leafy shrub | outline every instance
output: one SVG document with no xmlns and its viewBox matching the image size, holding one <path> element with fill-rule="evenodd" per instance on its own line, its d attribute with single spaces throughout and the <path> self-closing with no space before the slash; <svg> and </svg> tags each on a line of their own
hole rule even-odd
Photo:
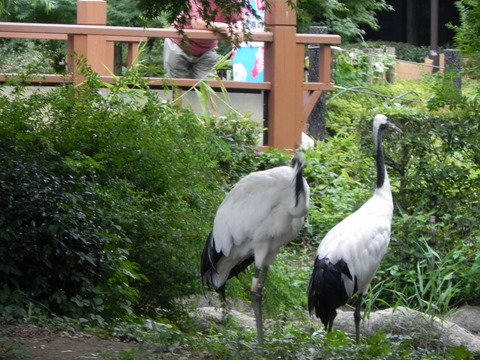
<svg viewBox="0 0 480 360">
<path fill-rule="evenodd" d="M 33 301 L 42 305 L 51 312 L 58 315 L 85 316 L 91 312 L 105 314 L 105 310 L 118 315 L 130 311 L 131 304 L 138 300 L 138 291 L 130 286 L 132 281 L 140 278 L 137 265 L 128 260 L 125 256 L 129 242 L 114 224 L 106 221 L 111 216 L 109 204 L 101 201 L 98 185 L 85 177 L 62 171 L 62 160 L 54 154 L 46 157 L 45 153 L 31 154 L 24 150 L 5 149 L 8 157 L 2 159 L 2 209 L 7 210 L 2 214 L 1 231 L 1 253 L 9 255 L 2 267 L 3 292 L 20 291 L 24 294 L 23 303 Z M 19 308 L 17 315 L 25 316 L 25 309 Z M 4 298 L 6 304 L 14 299 Z"/>
<path fill-rule="evenodd" d="M 344 47 L 349 48 L 382 48 L 391 47 L 395 48 L 395 56 L 397 59 L 416 62 L 423 63 L 425 58 L 429 55 L 429 47 L 425 46 L 418 46 L 407 43 L 396 42 L 386 41 L 367 41 L 367 42 L 348 44 Z"/>
<path fill-rule="evenodd" d="M 210 354 L 221 358 L 238 359 L 340 359 L 437 359 L 473 359 L 473 354 L 462 346 L 448 348 L 445 354 L 436 354 L 430 350 L 413 345 L 415 340 L 410 337 L 401 337 L 379 333 L 361 340 L 357 345 L 347 333 L 336 331 L 327 334 L 318 324 L 310 324 L 309 328 L 291 321 L 277 320 L 273 326 L 267 328 L 265 335 L 265 345 L 263 349 L 257 349 L 255 333 L 250 329 L 239 330 L 230 325 L 221 328 L 217 331 L 211 330 L 205 333 L 200 333 L 188 340 L 189 351 L 206 351 Z"/>
<path fill-rule="evenodd" d="M 474 0 L 461 0 L 456 2 L 455 2 L 460 18 L 460 26 L 450 24 L 447 26 L 455 31 L 454 41 L 456 48 L 460 49 L 467 59 L 466 67 L 468 72 L 473 76 L 478 77 L 480 73 L 480 58 L 478 55 L 480 44 L 477 35 L 479 31 L 479 9 L 480 5 L 478 1 Z"/>
<path fill-rule="evenodd" d="M 3 209 L 0 225 L 0 254 L 14 254 L 0 269 L 4 295 L 19 290 L 24 294 L 24 305 L 32 301 L 41 304 L 57 315 L 83 316 L 88 313 L 115 316 L 130 315 L 135 307 L 139 312 L 155 314 L 160 309 L 171 309 L 175 307 L 173 299 L 199 292 L 197 261 L 210 226 L 214 209 L 221 201 L 223 176 L 237 178 L 236 172 L 250 171 L 254 152 L 245 150 L 241 155 L 234 151 L 240 149 L 239 142 L 254 138 L 247 123 L 231 117 L 214 129 L 204 126 L 195 115 L 170 103 L 162 101 L 140 83 L 135 91 L 120 83 L 111 87 L 105 97 L 100 93 L 101 83 L 92 74 L 82 86 L 65 86 L 46 92 L 27 93 L 24 87 L 5 88 L 1 98 L 1 147 L 6 156 L 2 159 L 1 182 Z M 220 139 L 215 132 L 238 138 L 229 145 Z M 4 306 L 9 306 L 7 296 L 0 296 Z"/>
<path fill-rule="evenodd" d="M 14 339 L 4 337 L 0 337 L 0 355 L 3 358 L 25 358 L 30 356 L 29 352 L 23 348 L 23 343 L 17 340 L 12 340 Z"/>
<path fill-rule="evenodd" d="M 259 168 L 259 157 L 257 151 L 261 130 L 257 122 L 234 113 L 230 113 L 229 116 L 222 116 L 216 117 L 212 116 L 208 116 L 209 120 L 205 121 L 207 125 L 218 138 L 223 139 L 227 145 L 218 150 L 222 152 L 219 164 L 221 167 L 224 179 L 229 185 L 235 183 L 242 177 Z"/>
<path fill-rule="evenodd" d="M 78 305 L 82 306 L 82 298 L 89 298 L 92 302 L 89 307 L 99 311 L 103 304 L 94 285 L 101 271 L 101 257 L 92 257 L 90 253 L 101 253 L 102 244 L 106 239 L 95 232 L 96 227 L 93 219 L 86 219 L 84 213 L 78 210 L 92 200 L 89 193 L 75 195 L 70 192 L 72 187 L 86 185 L 53 175 L 50 168 L 41 164 L 53 165 L 54 161 L 41 155 L 29 159 L 24 153 L 12 151 L 7 159 L 3 158 L 1 166 L 2 200 L 2 229 L 1 233 L 2 243 L 1 252 L 6 259 L 2 266 L 2 283 L 12 289 L 19 289 L 29 298 L 41 303 L 53 313 L 62 313 L 73 310 Z"/>
<path fill-rule="evenodd" d="M 0 72 L 5 73 L 10 73 L 23 72 L 27 69 L 31 69 L 38 73 L 48 73 L 63 72 L 66 68 L 60 64 L 61 56 L 52 45 L 55 41 L 36 40 L 2 39 L 0 41 Z"/>
<path fill-rule="evenodd" d="M 340 86 L 350 87 L 359 86 L 369 80 L 370 70 L 370 66 L 367 55 L 360 53 L 335 52 L 334 61 L 334 67 L 333 78 L 335 83 Z"/>
<path fill-rule="evenodd" d="M 305 176 L 311 188 L 311 194 L 309 216 L 307 231 L 311 236 L 320 240 L 333 226 L 357 208 L 373 194 L 374 168 L 373 151 L 362 150 L 359 146 L 355 132 L 358 124 L 350 124 L 350 126 L 339 130 L 335 136 L 320 144 L 315 149 L 306 151 L 306 156 L 308 160 Z"/>
</svg>

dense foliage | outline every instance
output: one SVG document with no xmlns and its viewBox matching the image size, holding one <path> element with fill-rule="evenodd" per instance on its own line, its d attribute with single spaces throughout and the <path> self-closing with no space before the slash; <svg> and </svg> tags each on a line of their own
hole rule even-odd
<svg viewBox="0 0 480 360">
<path fill-rule="evenodd" d="M 376 13 L 380 11 L 392 11 L 393 9 L 385 0 L 359 0 L 355 1 L 345 0 L 321 1 L 303 0 L 299 0 L 297 12 L 298 22 L 298 27 L 300 32 L 308 32 L 308 26 L 327 26 L 330 33 L 340 34 L 345 42 L 357 41 L 362 40 L 366 31 L 361 28 L 367 26 L 375 30 L 379 29 L 378 23 L 376 17 Z"/>
<path fill-rule="evenodd" d="M 93 74 L 89 81 L 78 87 L 68 85 L 45 92 L 28 93 L 26 87 L 3 88 L 0 98 L 1 179 L 0 251 L 3 260 L 0 269 L 0 295 L 1 311 L 4 316 L 25 316 L 29 303 L 36 303 L 55 315 L 112 317 L 129 315 L 136 308 L 140 314 L 172 308 L 174 299 L 198 292 L 196 261 L 211 221 L 212 208 L 218 204 L 223 188 L 221 173 L 231 175 L 236 170 L 228 167 L 235 158 L 242 167 L 241 157 L 247 150 L 233 155 L 227 143 L 218 138 L 216 131 L 231 132 L 232 142 L 243 133 L 229 122 L 236 119 L 229 117 L 219 120 L 215 131 L 202 125 L 195 115 L 159 98 L 155 92 L 113 86 L 105 97 L 99 90 L 100 84 Z M 251 171 L 248 164 L 241 171 Z"/>
<path fill-rule="evenodd" d="M 480 41 L 477 35 L 480 31 L 480 1 L 476 0 L 460 0 L 455 3 L 460 15 L 460 26 L 451 26 L 456 32 L 454 39 L 456 47 L 462 51 L 462 54 L 466 56 L 469 61 L 469 66 L 471 67 L 468 72 L 472 73 L 478 77 L 480 73 L 480 58 L 479 53 L 480 45 Z"/>
</svg>

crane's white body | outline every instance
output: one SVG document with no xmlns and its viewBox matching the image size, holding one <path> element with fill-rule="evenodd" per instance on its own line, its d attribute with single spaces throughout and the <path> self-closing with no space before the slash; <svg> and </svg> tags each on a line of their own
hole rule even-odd
<svg viewBox="0 0 480 360">
<path fill-rule="evenodd" d="M 303 176 L 305 161 L 302 153 L 296 153 L 292 160 L 292 167 L 284 166 L 252 173 L 240 180 L 228 194 L 220 206 L 215 217 L 213 228 L 207 239 L 201 258 L 201 271 L 203 283 L 212 285 L 219 294 L 225 298 L 225 284 L 227 280 L 245 270 L 250 264 L 255 263 L 255 275 L 252 281 L 251 296 L 256 322 L 258 342 L 259 346 L 263 346 L 262 290 L 268 267 L 273 261 L 282 246 L 293 240 L 302 227 L 309 205 L 309 188 Z"/>
<path fill-rule="evenodd" d="M 355 281 L 357 281 L 358 292 L 366 295 L 370 283 L 381 261 L 387 250 L 390 240 L 391 224 L 393 213 L 393 203 L 388 176 L 386 176 L 384 187 L 376 189 L 374 195 L 355 212 L 348 216 L 329 231 L 320 244 L 317 253 L 319 259 L 328 258 L 334 264 L 343 259 L 348 266 L 352 279 L 342 273 L 342 279 L 346 292 L 350 298 L 354 293 L 355 287 Z"/>
<path fill-rule="evenodd" d="M 308 305 L 310 313 L 314 312 L 316 316 L 320 318 L 328 331 L 332 329 L 333 322 L 337 314 L 336 309 L 347 301 L 354 294 L 358 292 L 357 306 L 354 314 L 357 343 L 359 339 L 359 328 L 361 301 L 367 290 L 389 245 L 393 212 L 393 202 L 389 179 L 385 166 L 383 150 L 381 142 L 384 131 L 390 127 L 400 131 L 393 123 L 389 122 L 385 115 L 380 114 L 375 116 L 373 123 L 373 134 L 376 156 L 377 181 L 374 195 L 356 211 L 347 217 L 330 230 L 319 245 L 310 281 L 308 292 Z"/>
<path fill-rule="evenodd" d="M 302 178 L 305 192 L 299 194 L 298 204 L 295 200 L 295 181 L 296 171 L 294 167 L 282 166 L 272 169 L 251 173 L 238 182 L 228 194 L 220 206 L 215 217 L 212 234 L 216 252 L 224 254 L 216 265 L 216 270 L 208 274 L 214 287 L 218 288 L 226 282 L 232 268 L 253 255 L 256 267 L 269 266 L 273 261 L 281 246 L 285 245 L 295 237 L 302 227 L 308 210 L 309 196 L 309 189 L 306 181 Z"/>
</svg>

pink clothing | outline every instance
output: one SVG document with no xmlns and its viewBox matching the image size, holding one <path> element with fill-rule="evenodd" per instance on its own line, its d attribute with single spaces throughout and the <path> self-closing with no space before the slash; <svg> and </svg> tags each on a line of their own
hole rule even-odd
<svg viewBox="0 0 480 360">
<path fill-rule="evenodd" d="M 202 39 L 188 39 L 186 44 L 191 55 L 198 56 L 218 46 L 218 40 Z M 209 13 L 213 12 L 216 8 L 217 13 L 214 22 L 220 22 L 229 23 L 238 21 L 242 20 L 240 15 L 229 14 L 227 17 L 220 8 L 219 10 L 214 0 L 209 0 L 210 5 L 209 9 Z M 191 8 L 191 12 L 187 15 L 186 22 L 182 29 L 192 29 L 191 18 L 201 18 L 200 13 L 202 8 L 200 3 L 195 0 L 190 0 Z M 182 39 L 172 38 L 171 40 L 178 45 L 182 47 Z M 176 28 L 172 24 L 171 28 Z"/>
</svg>

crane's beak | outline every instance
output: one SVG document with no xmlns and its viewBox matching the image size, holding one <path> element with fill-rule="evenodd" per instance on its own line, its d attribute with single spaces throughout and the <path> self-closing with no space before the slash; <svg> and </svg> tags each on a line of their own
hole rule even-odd
<svg viewBox="0 0 480 360">
<path fill-rule="evenodd" d="M 392 122 L 388 122 L 388 127 L 395 130 L 396 131 L 400 133 L 403 133 L 403 131 L 393 123 Z"/>
</svg>

